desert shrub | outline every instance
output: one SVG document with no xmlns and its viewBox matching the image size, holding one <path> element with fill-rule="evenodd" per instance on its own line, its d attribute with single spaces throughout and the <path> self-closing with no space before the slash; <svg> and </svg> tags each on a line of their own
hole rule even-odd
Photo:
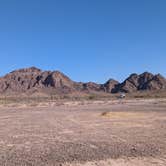
<svg viewBox="0 0 166 166">
<path fill-rule="evenodd" d="M 104 112 L 100 115 L 102 116 L 106 116 L 110 113 L 108 112 Z"/>
<path fill-rule="evenodd" d="M 95 95 L 90 95 L 88 98 L 89 100 L 93 100 L 97 98 Z"/>
</svg>

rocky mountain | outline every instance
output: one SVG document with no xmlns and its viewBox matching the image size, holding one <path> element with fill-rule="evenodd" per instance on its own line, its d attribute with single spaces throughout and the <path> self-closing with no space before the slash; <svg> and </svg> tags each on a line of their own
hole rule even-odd
<svg viewBox="0 0 166 166">
<path fill-rule="evenodd" d="M 58 71 L 43 71 L 35 67 L 29 67 L 31 68 L 19 69 L 21 70 L 16 70 L 0 78 L 0 92 L 1 94 L 6 93 L 32 93 L 37 92 L 52 93 L 65 94 L 79 92 L 89 93 L 93 92 L 112 93 L 124 92 L 128 93 L 132 92 L 148 90 L 155 90 L 166 89 L 166 79 L 161 75 L 160 74 L 156 75 L 146 72 L 142 74 L 138 75 L 139 74 L 133 74 L 128 77 L 124 82 L 120 83 L 118 81 L 111 79 L 107 81 L 107 82 L 103 84 L 99 84 L 92 82 L 84 83 L 80 82 L 76 82 L 72 80 L 68 77 L 62 73 Z"/>
<path fill-rule="evenodd" d="M 105 84 L 102 85 L 103 90 L 108 93 L 114 93 L 116 90 L 116 86 L 119 85 L 119 82 L 113 79 L 108 80 Z"/>
<path fill-rule="evenodd" d="M 166 89 L 166 79 L 161 75 L 160 74 L 154 75 L 153 74 L 148 72 L 144 72 L 144 73 L 139 75 L 137 74 L 131 74 L 125 81 L 120 84 L 116 85 L 115 89 L 115 93 L 118 92 L 122 92 L 129 93 L 138 91 L 151 90 L 155 90 Z"/>
<path fill-rule="evenodd" d="M 30 68 L 22 69 L 14 71 L 10 73 L 5 76 L 0 78 L 0 92 L 20 92 L 35 91 L 39 91 L 43 89 L 47 89 L 51 88 L 57 90 L 55 91 L 60 91 L 64 93 L 67 93 L 73 90 L 74 88 L 74 82 L 71 80 L 66 76 L 60 72 L 58 71 L 52 71 L 54 72 L 48 71 L 41 71 L 40 69 L 33 67 Z"/>
</svg>

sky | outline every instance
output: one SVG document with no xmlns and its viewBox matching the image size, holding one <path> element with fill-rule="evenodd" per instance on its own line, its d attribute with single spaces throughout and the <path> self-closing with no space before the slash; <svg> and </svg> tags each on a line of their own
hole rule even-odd
<svg viewBox="0 0 166 166">
<path fill-rule="evenodd" d="M 92 81 L 102 83 L 111 78 L 121 81 L 132 73 L 140 73 L 147 71 L 154 73 L 160 73 L 166 77 L 166 0 L 26 0 L 0 0 L 0 74 L 1 76 L 13 70 L 26 67 L 35 66 L 44 70 L 60 70 L 72 79 L 76 81 Z"/>
</svg>

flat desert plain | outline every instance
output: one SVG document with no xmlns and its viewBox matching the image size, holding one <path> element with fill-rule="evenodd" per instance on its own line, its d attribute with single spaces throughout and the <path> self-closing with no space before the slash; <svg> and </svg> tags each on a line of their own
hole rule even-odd
<svg viewBox="0 0 166 166">
<path fill-rule="evenodd" d="M 0 107 L 0 165 L 3 166 L 84 166 L 166 166 L 166 99 L 147 99 L 146 100 L 102 101 L 76 102 L 65 102 L 61 105 L 56 106 L 56 103 L 49 103 L 48 105 L 31 107 L 27 106 L 11 107 Z"/>
</svg>

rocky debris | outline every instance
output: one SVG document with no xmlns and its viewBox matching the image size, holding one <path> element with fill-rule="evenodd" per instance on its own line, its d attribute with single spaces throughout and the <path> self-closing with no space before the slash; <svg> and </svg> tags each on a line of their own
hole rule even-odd
<svg viewBox="0 0 166 166">
<path fill-rule="evenodd" d="M 138 75 L 139 74 L 133 74 L 128 77 L 124 82 L 120 83 L 117 81 L 112 79 L 108 80 L 105 84 L 99 84 L 92 82 L 85 83 L 72 81 L 71 79 L 62 73 L 58 71 L 43 71 L 35 67 L 29 67 L 31 68 L 19 69 L 21 70 L 16 70 L 0 78 L 0 91 L 1 93 L 16 92 L 24 93 L 29 92 L 43 92 L 43 91 L 47 93 L 54 92 L 59 94 L 60 93 L 64 94 L 65 93 L 83 92 L 87 93 L 96 92 L 104 92 L 109 93 L 126 92 L 124 93 L 133 92 L 147 90 L 157 90 L 166 89 L 166 79 L 161 75 L 160 74 L 156 75 L 146 72 L 142 74 Z"/>
</svg>

